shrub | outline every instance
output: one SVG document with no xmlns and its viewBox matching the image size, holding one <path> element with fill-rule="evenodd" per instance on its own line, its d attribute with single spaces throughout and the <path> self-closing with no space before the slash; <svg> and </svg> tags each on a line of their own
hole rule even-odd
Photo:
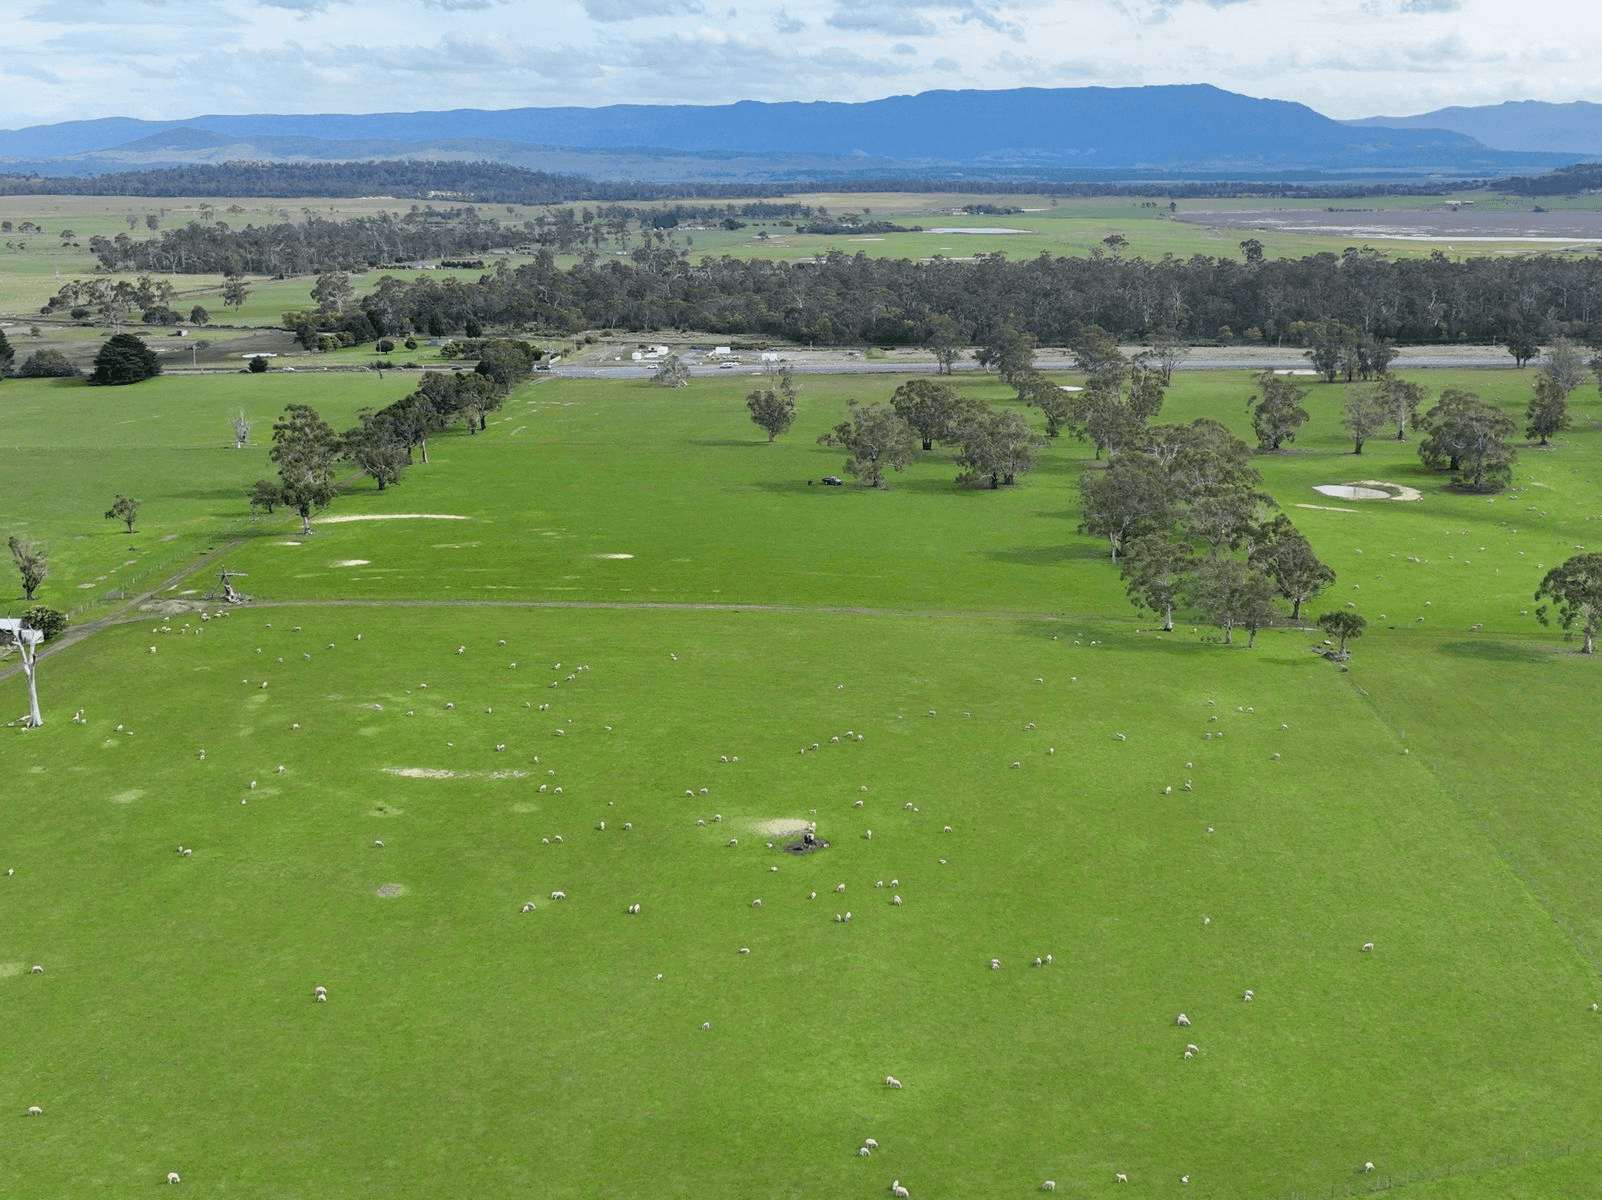
<svg viewBox="0 0 1602 1200">
<path fill-rule="evenodd" d="M 42 349 L 29 356 L 22 365 L 18 373 L 23 378 L 76 378 L 81 374 L 80 370 L 69 361 L 60 351 L 52 349 Z"/>
<path fill-rule="evenodd" d="M 248 360 L 248 368 L 251 373 L 266 373 L 269 369 L 269 364 L 266 358 L 258 355 Z"/>
<path fill-rule="evenodd" d="M 42 604 L 36 604 L 24 609 L 21 616 L 25 625 L 40 632 L 47 641 L 58 636 L 68 628 L 69 620 L 66 614 Z"/>
</svg>

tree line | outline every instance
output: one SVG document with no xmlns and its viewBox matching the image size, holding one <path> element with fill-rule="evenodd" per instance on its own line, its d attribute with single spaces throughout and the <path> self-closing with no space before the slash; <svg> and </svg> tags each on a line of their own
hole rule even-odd
<svg viewBox="0 0 1602 1200">
<path fill-rule="evenodd" d="M 984 345 L 1011 327 L 1046 345 L 1065 345 L 1092 324 L 1126 343 L 1167 336 L 1187 341 L 1303 346 L 1322 351 L 1317 365 L 1327 376 L 1381 371 L 1393 344 L 1506 344 L 1522 364 L 1554 335 L 1602 346 L 1602 258 L 1545 256 L 1452 260 L 1442 254 L 1393 261 L 1357 248 L 1294 259 L 1268 259 L 1246 238 L 1242 257 L 1126 258 L 1118 253 L 1010 261 L 1002 254 L 979 255 L 975 261 L 883 259 L 832 252 L 796 263 L 705 257 L 694 263 L 681 249 L 639 245 L 627 257 L 593 255 L 565 269 L 545 250 L 517 268 L 506 264 L 475 279 L 384 276 L 358 303 L 379 337 L 411 331 L 452 333 L 478 325 L 571 332 L 597 328 L 700 331 L 832 345 Z M 293 256 L 304 265 L 337 256 L 316 251 Z M 297 225 L 294 237 L 309 248 L 316 232 Z"/>
</svg>

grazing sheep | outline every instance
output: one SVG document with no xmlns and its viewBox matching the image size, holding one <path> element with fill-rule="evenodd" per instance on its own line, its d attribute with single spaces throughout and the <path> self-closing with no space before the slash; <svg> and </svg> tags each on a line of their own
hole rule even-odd
<svg viewBox="0 0 1602 1200">
<path fill-rule="evenodd" d="M 711 1027 L 710 1022 L 704 1022 L 702 1026 L 702 1030 L 710 1030 Z"/>
<path fill-rule="evenodd" d="M 1054 1191 L 1056 1186 L 1054 1181 L 1049 1179 L 1043 1182 L 1042 1187 L 1042 1191 Z"/>
<path fill-rule="evenodd" d="M 1015 761 L 1011 763 L 1011 769 L 1021 769 L 1021 761 Z"/>
<path fill-rule="evenodd" d="M 809 900 L 815 900 L 817 895 L 816 890 L 810 892 L 809 896 Z"/>
<path fill-rule="evenodd" d="M 1375 1169 L 1374 1163 L 1370 1161 L 1366 1161 L 1363 1165 L 1363 1169 L 1364 1173 L 1372 1173 Z"/>
<path fill-rule="evenodd" d="M 1243 996 L 1243 1002 L 1251 1002 L 1254 997 L 1253 989 L 1245 989 Z"/>
<path fill-rule="evenodd" d="M 32 974 L 40 974 L 44 972 L 42 965 L 35 964 L 31 967 L 30 972 Z"/>
<path fill-rule="evenodd" d="M 535 905 L 531 902 L 527 902 L 521 907 L 521 912 L 527 913 L 535 911 Z"/>
<path fill-rule="evenodd" d="M 180 852 L 181 856 L 187 857 L 192 856 L 193 852 L 191 848 L 183 848 Z"/>
<path fill-rule="evenodd" d="M 640 903 L 633 903 L 627 910 L 630 915 L 639 915 L 642 911 Z"/>
<path fill-rule="evenodd" d="M 1183 1027 L 1189 1027 L 1192 1023 L 1185 1012 L 1180 1012 L 1176 1019 L 1176 1025 Z"/>
<path fill-rule="evenodd" d="M 862 1157 L 867 1157 L 871 1155 L 871 1149 L 865 1145 L 859 1148 L 858 1155 Z"/>
<path fill-rule="evenodd" d="M 562 843 L 563 839 L 560 835 L 553 835 L 553 841 L 558 844 Z"/>
<path fill-rule="evenodd" d="M 1122 1172 L 1117 1172 L 1115 1175 L 1115 1182 L 1122 1183 L 1127 1183 L 1128 1179 L 1126 1174 Z"/>
<path fill-rule="evenodd" d="M 1375 947 L 1373 942 L 1366 942 L 1361 947 L 1361 952 L 1372 952 Z"/>
<path fill-rule="evenodd" d="M 873 835 L 872 831 L 873 830 L 869 829 L 864 832 L 864 840 L 871 840 Z"/>
<path fill-rule="evenodd" d="M 749 947 L 740 947 L 739 952 L 742 955 L 749 955 L 751 951 L 750 951 Z"/>
<path fill-rule="evenodd" d="M 842 893 L 846 890 L 846 885 L 842 882 L 836 886 L 835 891 L 838 893 Z"/>
<path fill-rule="evenodd" d="M 728 843 L 729 846 L 738 846 L 738 838 L 731 838 Z"/>
<path fill-rule="evenodd" d="M 383 848 L 385 843 L 381 840 L 375 840 L 372 845 L 376 848 Z"/>
<path fill-rule="evenodd" d="M 1115 734 L 1116 740 L 1122 742 L 1127 740 L 1124 734 L 1120 732 Z"/>
<path fill-rule="evenodd" d="M 623 829 L 626 831 L 632 831 L 632 822 L 625 822 Z"/>
<path fill-rule="evenodd" d="M 167 1181 L 168 1185 L 181 1183 L 181 1179 L 179 1173 L 171 1170 L 167 1175 Z"/>
<path fill-rule="evenodd" d="M 751 902 L 751 907 L 756 908 L 760 908 L 762 905 L 762 901 L 759 897 Z"/>
<path fill-rule="evenodd" d="M 909 1200 L 910 1194 L 908 1190 L 899 1183 L 899 1180 L 894 1180 L 891 1186 L 892 1194 L 900 1200 Z"/>
<path fill-rule="evenodd" d="M 327 1002 L 328 997 L 326 992 L 315 994 L 315 1001 L 319 1003 Z"/>
<path fill-rule="evenodd" d="M 565 892 L 559 890 L 551 892 L 550 899 L 554 901 L 566 899 Z"/>
<path fill-rule="evenodd" d="M 1188 1048 L 1183 1053 L 1184 1059 L 1188 1060 L 1194 1057 L 1195 1051 Z"/>
<path fill-rule="evenodd" d="M 891 902 L 893 906 L 901 906 L 903 902 L 901 897 L 898 895 L 894 895 Z"/>
<path fill-rule="evenodd" d="M 994 970 L 998 970 L 1002 967 L 998 959 L 993 958 L 990 962 L 990 969 Z"/>
<path fill-rule="evenodd" d="M 863 808 L 864 802 L 859 799 L 854 802 L 854 807 L 859 808 Z"/>
<path fill-rule="evenodd" d="M 902 1083 L 893 1076 L 887 1075 L 885 1082 L 887 1087 L 898 1089 L 902 1087 Z"/>
<path fill-rule="evenodd" d="M 943 827 L 943 833 L 952 833 L 952 827 L 948 825 Z"/>
<path fill-rule="evenodd" d="M 873 1138 L 869 1137 L 864 1142 L 865 1146 L 871 1149 L 878 1149 L 878 1142 Z"/>
<path fill-rule="evenodd" d="M 41 1107 L 37 1106 L 30 1106 L 27 1111 L 27 1115 L 32 1116 L 41 1116 L 43 1111 Z"/>
</svg>

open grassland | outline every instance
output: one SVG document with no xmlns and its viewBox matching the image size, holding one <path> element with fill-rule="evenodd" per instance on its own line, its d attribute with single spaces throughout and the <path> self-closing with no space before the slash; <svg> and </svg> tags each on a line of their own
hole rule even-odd
<svg viewBox="0 0 1602 1200">
<path fill-rule="evenodd" d="M 1586 542 L 1602 509 L 1594 410 L 1550 452 L 1524 451 L 1510 494 L 1455 496 L 1418 466 L 1414 442 L 1371 441 L 1356 459 L 1337 424 L 1344 386 L 1311 388 L 1312 420 L 1288 454 L 1256 459 L 1270 489 L 1341 578 L 1312 611 L 1354 603 L 1373 623 L 1346 673 L 1310 654 L 1305 630 L 1269 631 L 1254 650 L 1221 648 L 1190 623 L 1164 637 L 1131 610 L 1101 544 L 1075 532 L 1082 445 L 1054 443 L 1019 490 L 958 490 L 950 461 L 926 457 L 880 493 L 807 485 L 841 461 L 814 441 L 856 398 L 885 399 L 897 379 L 804 377 L 796 428 L 771 446 L 744 415 L 745 379 L 700 380 L 676 393 L 637 383 L 549 380 L 518 390 L 481 435 L 449 434 L 391 491 L 356 484 L 326 517 L 304 538 L 294 517 L 249 521 L 241 490 L 267 471 L 267 427 L 286 402 L 313 403 L 336 428 L 409 390 L 409 378 L 304 374 L 156 380 L 127 389 L 5 383 L 7 531 L 49 540 L 55 567 L 39 598 L 60 607 L 152 571 L 158 554 L 221 547 L 259 603 L 214 615 L 172 603 L 211 587 L 209 574 L 180 581 L 151 609 L 41 661 L 46 727 L 0 737 L 6 921 L 0 931 L 0 1119 L 13 1120 L 4 1185 L 20 1196 L 138 1195 L 177 1169 L 188 1188 L 233 1196 L 882 1196 L 898 1177 L 915 1198 L 1102 1193 L 1125 1171 L 1130 1197 L 1340 1195 L 1390 1180 L 1425 1198 L 1576 1195 L 1595 1174 L 1601 912 L 1593 896 L 1599 755 L 1587 731 L 1597 669 L 1523 614 L 1542 572 Z M 1163 417 L 1213 416 L 1246 433 L 1246 374 L 1180 374 Z M 1519 413 L 1529 372 L 1420 371 L 1428 387 L 1467 386 Z M 1371 477 L 1421 488 L 1422 501 L 1346 504 L 1310 488 Z M 98 517 L 119 489 L 145 500 L 139 535 Z M 771 823 L 809 821 L 830 847 L 798 858 Z M 253 448 L 233 451 L 226 416 L 240 405 L 259 418 Z M 999 382 L 962 379 L 962 390 L 1002 403 Z"/>
</svg>

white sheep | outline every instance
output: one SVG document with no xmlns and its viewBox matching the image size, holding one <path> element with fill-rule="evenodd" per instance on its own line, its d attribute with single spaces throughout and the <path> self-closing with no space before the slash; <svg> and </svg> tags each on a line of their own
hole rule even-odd
<svg viewBox="0 0 1602 1200">
<path fill-rule="evenodd" d="M 892 1194 L 900 1200 L 909 1200 L 910 1194 L 906 1188 L 900 1184 L 899 1180 L 894 1180 L 891 1186 Z"/>
<path fill-rule="evenodd" d="M 1190 1026 L 1191 1022 L 1187 1015 L 1183 1011 L 1177 1015 L 1176 1024 L 1184 1028 Z"/>
<path fill-rule="evenodd" d="M 762 905 L 762 901 L 759 897 L 751 902 L 751 906 L 754 908 L 760 908 Z"/>
<path fill-rule="evenodd" d="M 178 1172 L 174 1171 L 170 1171 L 167 1175 L 167 1182 L 169 1185 L 173 1184 L 177 1184 L 181 1182 L 181 1178 Z"/>
<path fill-rule="evenodd" d="M 1042 1191 L 1054 1191 L 1056 1186 L 1055 1182 L 1049 1179 L 1043 1182 L 1042 1187 Z"/>
<path fill-rule="evenodd" d="M 535 911 L 535 905 L 531 902 L 527 902 L 521 907 L 521 912 L 527 913 Z"/>
<path fill-rule="evenodd" d="M 1366 942 L 1361 947 L 1361 952 L 1372 952 L 1375 947 L 1373 942 Z"/>
<path fill-rule="evenodd" d="M 901 906 L 903 902 L 901 897 L 898 895 L 894 895 L 891 902 L 893 906 Z"/>
<path fill-rule="evenodd" d="M 891 1075 L 887 1075 L 885 1082 L 887 1087 L 894 1089 L 898 1089 L 902 1087 L 901 1082 Z"/>
<path fill-rule="evenodd" d="M 862 1157 L 867 1157 L 871 1155 L 871 1150 L 868 1146 L 864 1145 L 858 1149 L 858 1155 Z"/>
<path fill-rule="evenodd" d="M 843 893 L 846 889 L 846 885 L 842 882 L 837 885 L 835 889 L 836 893 Z"/>
<path fill-rule="evenodd" d="M 42 965 L 35 964 L 31 967 L 30 972 L 32 974 L 40 974 L 44 972 Z"/>
<path fill-rule="evenodd" d="M 864 1145 L 870 1149 L 878 1149 L 878 1144 L 874 1138 L 870 1137 L 864 1140 Z"/>
<path fill-rule="evenodd" d="M 738 952 L 742 955 L 749 955 L 751 952 L 749 947 L 740 947 Z"/>
<path fill-rule="evenodd" d="M 550 895 L 550 899 L 554 901 L 564 900 L 566 899 L 565 892 L 558 890 L 552 892 Z"/>
<path fill-rule="evenodd" d="M 998 959 L 992 958 L 989 965 L 991 970 L 998 970 L 1002 967 Z"/>
<path fill-rule="evenodd" d="M 1117 1172 L 1115 1175 L 1115 1182 L 1122 1183 L 1127 1183 L 1128 1179 L 1127 1174 L 1122 1172 Z"/>
<path fill-rule="evenodd" d="M 27 1116 L 41 1116 L 43 1111 L 41 1107 L 37 1106 L 30 1106 L 27 1111 Z"/>
<path fill-rule="evenodd" d="M 1363 1169 L 1364 1173 L 1372 1173 L 1375 1169 L 1374 1163 L 1370 1161 L 1366 1161 L 1363 1165 Z"/>
</svg>

